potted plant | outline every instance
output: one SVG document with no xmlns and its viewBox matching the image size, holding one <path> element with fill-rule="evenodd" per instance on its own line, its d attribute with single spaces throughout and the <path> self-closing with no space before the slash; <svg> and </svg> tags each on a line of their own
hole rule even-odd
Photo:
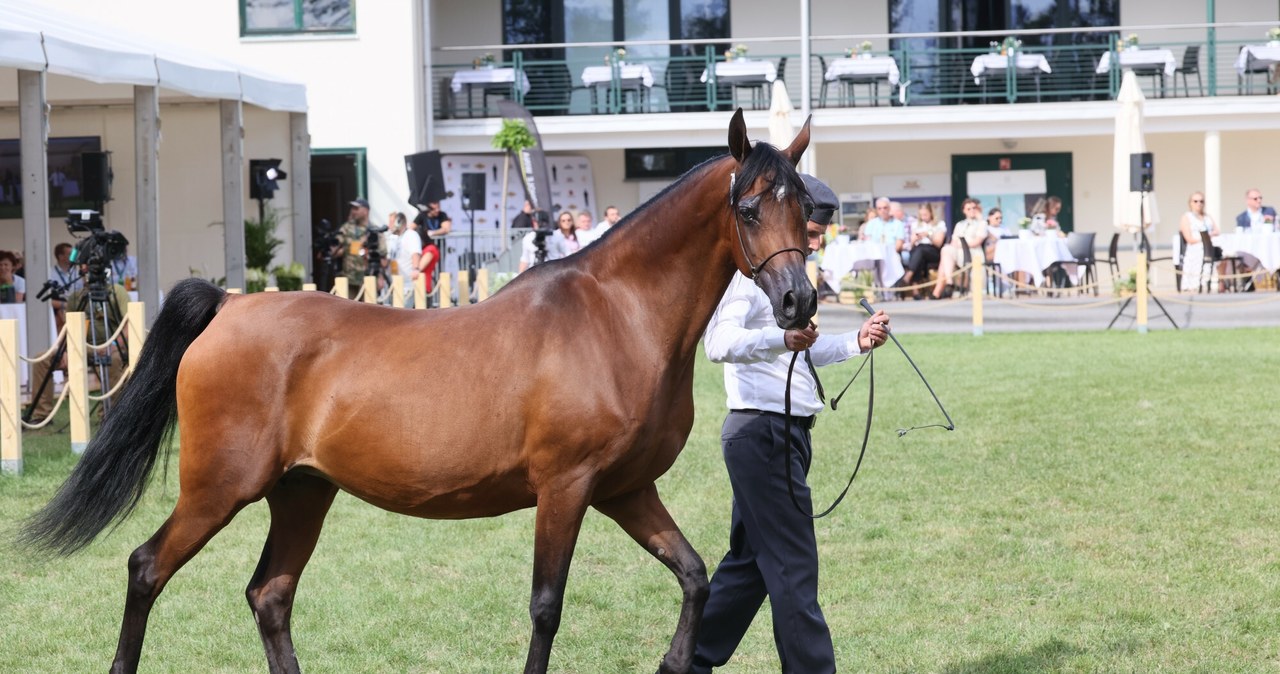
<svg viewBox="0 0 1280 674">
<path fill-rule="evenodd" d="M 247 219 L 244 224 L 245 234 L 246 291 L 254 292 L 256 278 L 258 284 L 257 291 L 261 291 L 266 285 L 268 278 L 267 269 L 271 263 L 277 250 L 284 242 L 274 234 L 278 226 L 278 217 L 274 209 L 265 209 L 260 220 Z"/>
<path fill-rule="evenodd" d="M 1137 269 L 1131 269 L 1126 277 L 1120 278 L 1116 280 L 1113 292 L 1118 297 L 1128 297 L 1136 294 L 1137 280 Z"/>
<path fill-rule="evenodd" d="M 736 59 L 745 59 L 748 52 L 748 47 L 744 44 L 737 44 L 725 52 L 726 61 L 732 61 Z"/>
<path fill-rule="evenodd" d="M 1011 56 L 1021 49 L 1022 41 L 1012 36 L 1009 36 L 1004 39 L 1001 45 L 1001 56 Z"/>
<path fill-rule="evenodd" d="M 618 48 L 606 55 L 606 64 L 611 65 L 616 64 L 620 66 L 625 65 L 625 58 L 627 53 L 625 48 Z"/>
<path fill-rule="evenodd" d="M 493 69 L 495 67 L 496 59 L 494 54 L 487 52 L 473 60 L 473 68 Z"/>
<path fill-rule="evenodd" d="M 293 262 L 286 266 L 280 265 L 271 270 L 276 282 L 276 286 L 282 291 L 286 291 L 301 290 L 305 274 L 305 270 L 302 264 L 298 262 Z"/>
<path fill-rule="evenodd" d="M 246 293 L 263 292 L 267 286 L 269 280 L 269 276 L 265 270 L 257 268 L 247 268 L 245 271 Z"/>
<path fill-rule="evenodd" d="M 1139 47 L 1139 36 L 1135 33 L 1131 33 L 1124 39 L 1124 45 L 1127 50 L 1137 50 Z"/>
<path fill-rule="evenodd" d="M 1280 27 L 1273 27 L 1265 34 L 1268 39 L 1268 46 L 1280 46 Z"/>
<path fill-rule="evenodd" d="M 503 119 L 501 128 L 491 141 L 491 145 L 495 148 L 505 152 L 503 163 L 503 180 L 501 212 L 506 213 L 510 162 L 505 157 L 510 156 L 520 165 L 520 152 L 536 145 L 535 137 L 521 119 Z M 505 217 L 503 223 L 503 230 L 504 252 L 507 238 L 505 234 Z"/>
</svg>

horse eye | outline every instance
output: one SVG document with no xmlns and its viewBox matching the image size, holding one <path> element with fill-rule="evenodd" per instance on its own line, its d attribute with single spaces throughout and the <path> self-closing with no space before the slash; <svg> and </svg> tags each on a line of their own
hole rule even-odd
<svg viewBox="0 0 1280 674">
<path fill-rule="evenodd" d="M 748 207 L 744 207 L 739 210 L 742 219 L 749 224 L 754 224 L 758 223 L 758 211 L 754 208 Z"/>
</svg>

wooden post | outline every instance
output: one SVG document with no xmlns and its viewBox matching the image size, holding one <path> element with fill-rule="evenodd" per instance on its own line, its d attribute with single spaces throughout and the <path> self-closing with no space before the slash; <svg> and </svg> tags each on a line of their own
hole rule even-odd
<svg viewBox="0 0 1280 674">
<path fill-rule="evenodd" d="M 405 307 L 404 300 L 404 283 L 403 276 L 397 273 L 393 275 L 392 282 L 392 307 L 401 308 Z"/>
<path fill-rule="evenodd" d="M 226 289 L 227 294 L 243 294 L 241 288 L 234 287 L 230 287 Z"/>
<path fill-rule="evenodd" d="M 471 282 L 469 270 L 458 270 L 458 306 L 470 304 L 470 288 Z"/>
<path fill-rule="evenodd" d="M 91 402 L 88 397 L 87 366 L 87 355 L 85 331 L 86 317 L 85 312 L 67 312 L 66 317 L 67 366 L 68 408 L 70 419 L 70 430 L 71 450 L 77 455 L 83 453 L 89 441 L 89 416 Z"/>
<path fill-rule="evenodd" d="M 305 283 L 301 286 L 303 291 L 315 291 L 318 289 L 316 283 Z"/>
<path fill-rule="evenodd" d="M 334 279 L 333 294 L 343 299 L 349 298 L 349 280 L 344 276 L 339 276 Z"/>
<path fill-rule="evenodd" d="M 1148 312 L 1147 302 L 1148 298 L 1147 275 L 1147 254 L 1144 250 L 1138 254 L 1136 282 L 1136 321 L 1139 334 L 1146 334 L 1148 330 Z"/>
<path fill-rule="evenodd" d="M 477 292 L 477 302 L 487 299 L 489 295 L 489 280 L 487 268 L 481 268 L 477 270 L 476 286 Z"/>
<path fill-rule="evenodd" d="M 983 297 L 985 289 L 984 266 L 980 261 L 975 260 L 970 271 L 970 291 L 973 305 L 973 336 L 983 336 Z"/>
<path fill-rule="evenodd" d="M 128 324 L 127 337 L 128 352 L 130 355 L 127 374 L 131 375 L 136 368 L 144 344 L 146 332 L 146 315 L 144 302 L 129 302 L 127 309 Z"/>
<path fill-rule="evenodd" d="M 279 292 L 279 288 L 275 286 L 268 286 L 264 288 L 264 292 Z"/>
<path fill-rule="evenodd" d="M 425 274 L 419 274 L 414 281 L 414 309 L 424 309 L 427 307 L 425 285 Z"/>
<path fill-rule="evenodd" d="M 451 291 L 451 283 L 452 275 L 446 272 L 440 274 L 438 282 L 440 297 L 438 305 L 441 308 L 447 308 L 452 306 Z"/>
<path fill-rule="evenodd" d="M 159 206 L 158 191 L 158 147 L 160 134 L 159 101 L 158 86 L 134 86 L 134 146 L 136 221 L 136 237 L 133 242 L 137 255 L 138 278 L 136 286 L 139 300 L 158 307 L 161 300 L 161 289 L 159 271 L 160 259 L 158 213 Z"/>
<path fill-rule="evenodd" d="M 377 278 L 374 276 L 365 276 L 363 279 L 363 301 L 366 303 L 377 303 Z"/>
<path fill-rule="evenodd" d="M 812 286 L 816 289 L 818 289 L 818 273 L 817 264 L 811 261 L 806 263 L 806 272 Z"/>
<path fill-rule="evenodd" d="M 244 205 L 245 190 L 243 183 L 244 164 L 243 159 L 243 112 L 240 100 L 221 100 L 219 104 L 220 116 L 220 143 L 222 166 L 222 208 L 224 228 L 224 249 L 226 284 L 235 287 L 244 287 L 246 281 L 245 258 Z"/>
<path fill-rule="evenodd" d="M 14 319 L 0 320 L 0 473 L 22 474 L 21 416 L 19 390 L 20 382 L 18 344 L 18 321 Z"/>
</svg>

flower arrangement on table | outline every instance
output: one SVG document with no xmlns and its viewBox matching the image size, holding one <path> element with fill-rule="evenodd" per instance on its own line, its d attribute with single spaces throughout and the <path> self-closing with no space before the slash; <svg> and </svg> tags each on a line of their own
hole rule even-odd
<svg viewBox="0 0 1280 674">
<path fill-rule="evenodd" d="M 1267 31 L 1266 36 L 1270 43 L 1280 43 L 1280 27 L 1274 27 Z"/>
<path fill-rule="evenodd" d="M 1012 36 L 1009 36 L 1004 39 L 1000 46 L 1000 55 L 1005 56 L 1010 55 L 1021 49 L 1022 45 L 1022 41 Z"/>
<path fill-rule="evenodd" d="M 1139 36 L 1135 33 L 1130 33 L 1124 40 L 1123 44 L 1128 49 L 1138 49 L 1139 45 Z"/>
<path fill-rule="evenodd" d="M 726 60 L 731 61 L 737 59 L 745 59 L 748 52 L 748 47 L 744 44 L 737 44 L 725 52 L 725 56 Z"/>
<path fill-rule="evenodd" d="M 1025 230 L 1029 229 L 1029 228 L 1032 223 L 1032 218 L 1024 216 L 1018 219 L 1018 224 L 1019 228 Z"/>
<path fill-rule="evenodd" d="M 625 48 L 618 48 L 606 54 L 605 59 L 606 64 L 611 65 L 615 63 L 619 65 L 625 65 L 625 58 L 627 54 Z"/>
<path fill-rule="evenodd" d="M 494 67 L 496 60 L 494 54 L 490 53 L 486 53 L 481 56 L 473 59 L 473 68 L 482 68 L 480 67 L 490 68 Z"/>
<path fill-rule="evenodd" d="M 845 50 L 846 57 L 860 56 L 864 58 L 870 58 L 873 47 L 873 43 L 868 40 L 864 40 L 855 48 L 852 47 Z"/>
</svg>

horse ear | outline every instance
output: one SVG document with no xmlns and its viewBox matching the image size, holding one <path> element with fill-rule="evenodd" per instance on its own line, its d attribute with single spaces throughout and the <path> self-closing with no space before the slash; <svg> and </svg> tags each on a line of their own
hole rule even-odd
<svg viewBox="0 0 1280 674">
<path fill-rule="evenodd" d="M 785 154 L 789 157 L 793 165 L 798 165 L 801 157 L 808 146 L 810 141 L 810 134 L 812 115 L 809 115 L 800 131 L 788 148 L 785 150 Z"/>
<path fill-rule="evenodd" d="M 747 135 L 742 107 L 738 108 L 730 121 L 728 143 L 732 156 L 741 164 L 746 160 L 752 149 Z"/>
</svg>

